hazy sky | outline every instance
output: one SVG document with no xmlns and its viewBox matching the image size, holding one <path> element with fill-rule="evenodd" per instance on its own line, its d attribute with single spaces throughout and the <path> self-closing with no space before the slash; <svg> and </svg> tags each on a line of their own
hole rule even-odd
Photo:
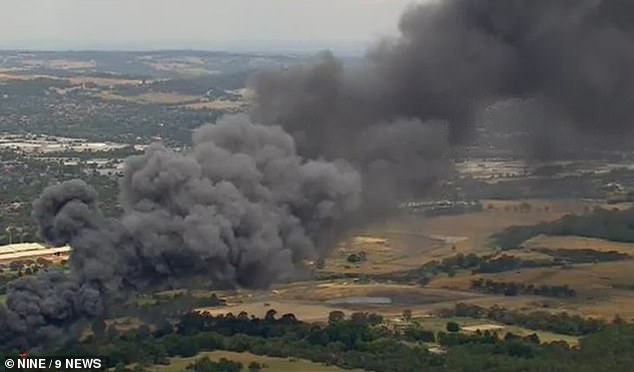
<svg viewBox="0 0 634 372">
<path fill-rule="evenodd" d="M 394 34 L 397 28 L 398 17 L 405 7 L 415 0 L 0 0 L 3 10 L 0 14 L 0 48 L 203 48 L 207 49 L 226 48 L 274 47 L 283 48 L 311 48 L 359 46 L 380 36 Z"/>
</svg>

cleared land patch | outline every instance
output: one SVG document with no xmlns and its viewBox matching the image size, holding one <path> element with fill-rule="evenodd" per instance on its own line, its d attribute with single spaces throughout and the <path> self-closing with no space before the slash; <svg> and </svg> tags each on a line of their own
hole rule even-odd
<svg viewBox="0 0 634 372">
<path fill-rule="evenodd" d="M 327 320 L 330 312 L 336 310 L 340 310 L 349 315 L 352 311 L 339 307 L 333 307 L 317 303 L 305 303 L 294 301 L 289 301 L 267 300 L 237 304 L 229 304 L 228 306 L 220 307 L 202 308 L 197 310 L 207 312 L 213 315 L 217 315 L 229 313 L 237 314 L 243 311 L 256 316 L 260 318 L 264 318 L 265 314 L 272 309 L 276 311 L 280 316 L 286 313 L 292 313 L 299 319 L 309 322 L 318 322 Z"/>
<path fill-rule="evenodd" d="M 200 102 L 187 104 L 183 106 L 195 110 L 199 110 L 226 111 L 231 112 L 240 110 L 245 108 L 246 103 L 243 101 L 233 101 L 221 99 L 205 102 Z"/>
<path fill-rule="evenodd" d="M 502 337 L 509 332 L 524 337 L 534 333 L 538 335 L 542 343 L 557 341 L 564 341 L 573 346 L 578 345 L 579 337 L 559 334 L 551 332 L 538 330 L 533 330 L 521 327 L 496 323 L 497 322 L 486 321 L 486 324 L 482 319 L 478 319 L 463 317 L 443 318 L 431 317 L 417 318 L 415 320 L 423 329 L 427 329 L 436 332 L 446 332 L 446 323 L 450 321 L 458 323 L 461 327 L 461 331 L 474 332 L 479 329 L 483 332 L 486 330 L 496 333 Z"/>
<path fill-rule="evenodd" d="M 154 104 L 175 105 L 189 103 L 198 101 L 203 98 L 199 96 L 186 95 L 174 93 L 166 93 L 158 92 L 146 93 L 138 95 L 129 96 L 125 96 L 113 93 L 109 91 L 103 91 L 96 94 L 97 97 L 106 100 L 123 101 L 140 104 Z"/>
<path fill-rule="evenodd" d="M 343 369 L 333 366 L 328 366 L 301 359 L 289 358 L 279 358 L 257 355 L 246 352 L 241 353 L 226 351 L 202 352 L 193 357 L 183 358 L 170 358 L 170 365 L 149 367 L 151 371 L 177 372 L 184 371 L 187 366 L 200 358 L 207 357 L 213 361 L 217 361 L 223 358 L 244 364 L 243 371 L 248 371 L 247 365 L 254 361 L 267 366 L 263 371 L 280 372 L 290 371 L 321 372 L 331 372 L 344 371 Z M 359 370 L 345 370 L 354 372 Z"/>
</svg>

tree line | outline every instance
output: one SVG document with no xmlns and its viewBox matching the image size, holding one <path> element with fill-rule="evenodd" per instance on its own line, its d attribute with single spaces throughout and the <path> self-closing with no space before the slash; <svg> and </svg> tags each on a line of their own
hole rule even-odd
<svg viewBox="0 0 634 372">
<path fill-rule="evenodd" d="M 331 314 L 327 325 L 311 324 L 300 321 L 293 314 L 285 314 L 280 317 L 273 310 L 261 319 L 246 314 L 213 316 L 205 313 L 190 313 L 182 316 L 171 330 L 132 329 L 73 341 L 56 350 L 50 350 L 50 354 L 62 356 L 107 355 L 109 367 L 121 372 L 130 370 L 126 366 L 135 364 L 134 371 L 142 371 L 152 365 L 169 363 L 169 357 L 192 357 L 203 351 L 224 350 L 287 358 L 300 358 L 344 368 L 359 368 L 371 371 L 429 371 L 433 372 L 476 371 L 573 371 L 577 372 L 596 371 L 629 371 L 634 357 L 634 326 L 626 324 L 604 324 L 581 340 L 578 348 L 571 348 L 563 342 L 540 343 L 538 335 L 520 336 L 507 333 L 503 338 L 492 332 L 477 332 L 470 334 L 459 332 L 438 332 L 435 339 L 444 349 L 444 353 L 430 353 L 425 343 L 420 341 L 416 332 L 403 332 L 385 325 L 380 316 L 362 313 L 349 317 Z M 189 371 L 230 371 L 238 365 L 230 361 L 211 362 L 203 358 L 190 364 Z M 465 304 L 456 307 L 461 316 L 474 315 L 485 310 Z M 18 351 L 7 351 L 11 355 Z"/>
<path fill-rule="evenodd" d="M 520 311 L 507 309 L 498 305 L 487 308 L 472 304 L 462 303 L 457 303 L 453 308 L 443 309 L 438 312 L 439 316 L 447 318 L 454 317 L 467 317 L 479 319 L 486 319 L 502 323 L 508 325 L 515 325 L 534 330 L 543 330 L 566 335 L 579 336 L 583 336 L 600 331 L 606 327 L 606 322 L 593 318 L 585 318 L 578 315 L 572 315 L 565 312 L 553 313 L 546 311 L 534 311 L 526 313 Z"/>
<path fill-rule="evenodd" d="M 471 288 L 484 293 L 502 294 L 506 296 L 527 295 L 535 295 L 551 297 L 563 298 L 576 297 L 576 291 L 566 285 L 559 286 L 555 285 L 544 285 L 536 286 L 532 284 L 527 285 L 523 283 L 494 281 L 490 279 L 479 278 L 471 280 Z"/>
<path fill-rule="evenodd" d="M 591 213 L 583 215 L 567 215 L 556 221 L 537 224 L 529 226 L 516 226 L 508 228 L 501 232 L 493 235 L 492 237 L 497 246 L 504 250 L 517 249 L 525 241 L 540 234 L 547 235 L 574 235 L 593 238 L 597 238 L 621 242 L 634 242 L 634 208 L 623 210 L 609 210 L 601 208 L 596 208 Z"/>
</svg>

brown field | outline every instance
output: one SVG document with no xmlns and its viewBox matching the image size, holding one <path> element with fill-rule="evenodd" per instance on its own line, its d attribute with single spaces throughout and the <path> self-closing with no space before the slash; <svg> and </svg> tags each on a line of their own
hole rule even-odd
<svg viewBox="0 0 634 372">
<path fill-rule="evenodd" d="M 191 103 L 183 106 L 195 110 L 204 110 L 223 111 L 234 112 L 240 110 L 244 108 L 246 104 L 244 101 L 215 100 L 215 101 Z"/>
<path fill-rule="evenodd" d="M 386 221 L 366 229 L 358 236 L 340 244 L 326 261 L 324 271 L 351 273 L 386 273 L 418 267 L 426 262 L 452 256 L 459 252 L 482 254 L 494 252 L 489 237 L 494 233 L 513 225 L 526 225 L 555 220 L 566 214 L 583 214 L 597 206 L 623 209 L 631 204 L 608 205 L 574 200 L 553 201 L 545 200 L 528 200 L 530 210 L 519 211 L 520 201 L 483 201 L 485 212 L 428 218 L 418 217 L 406 217 Z M 488 307 L 497 304 L 509 308 L 528 311 L 546 308 L 553 311 L 559 310 L 610 320 L 617 314 L 627 319 L 634 318 L 634 260 L 578 265 L 567 268 L 557 267 L 525 269 L 503 273 L 472 276 L 469 272 L 460 273 L 452 278 L 442 275 L 437 276 L 424 290 L 444 293 L 444 298 L 435 298 L 431 292 L 423 292 L 430 301 L 413 301 L 406 305 L 402 301 L 372 309 L 386 316 L 398 315 L 398 311 L 408 307 L 416 314 L 426 314 L 435 309 L 452 306 L 457 302 L 466 302 Z M 511 281 L 539 285 L 568 285 L 579 293 L 572 299 L 560 299 L 532 296 L 505 297 L 478 293 L 469 298 L 471 280 L 480 276 L 498 281 Z M 577 237 L 550 237 L 540 236 L 528 241 L 524 250 L 504 252 L 526 259 L 551 261 L 552 257 L 546 254 L 533 251 L 532 248 L 591 249 L 602 251 L 616 251 L 629 254 L 634 254 L 634 244 L 621 243 Z M 409 293 L 410 298 L 418 290 L 413 287 L 385 290 L 379 289 L 379 285 L 357 286 L 339 284 L 285 292 L 291 299 L 302 300 L 352 296 L 397 296 L 396 292 Z M 367 261 L 355 264 L 347 262 L 348 254 L 366 252 Z M 633 290 L 623 289 L 630 286 Z"/>
<path fill-rule="evenodd" d="M 53 60 L 49 60 L 44 63 L 48 68 L 65 70 L 82 69 L 92 68 L 96 67 L 96 63 L 93 61 L 78 61 L 62 59 L 57 59 Z"/>
<path fill-rule="evenodd" d="M 341 243 L 325 262 L 324 272 L 380 274 L 416 268 L 433 259 L 439 250 L 441 257 L 447 249 L 446 245 L 443 241 L 420 234 L 397 232 L 377 231 L 375 236 L 356 236 Z M 358 263 L 351 263 L 347 261 L 348 255 L 364 252 L 366 256 L 366 261 Z"/>
<path fill-rule="evenodd" d="M 23 65 L 30 68 L 37 67 L 45 67 L 53 69 L 64 70 L 72 70 L 79 69 L 94 68 L 96 65 L 94 61 L 83 61 L 64 59 L 54 59 L 50 60 L 32 59 L 25 59 L 21 61 Z"/>
<path fill-rule="evenodd" d="M 58 79 L 58 78 L 50 76 L 42 75 L 24 75 L 16 74 L 4 73 L 0 73 L 0 82 L 7 81 L 13 81 L 17 80 L 21 81 L 32 80 L 40 78 L 54 79 Z"/>
<path fill-rule="evenodd" d="M 227 301 L 228 306 L 199 309 L 215 315 L 229 313 L 237 314 L 242 311 L 262 318 L 271 309 L 276 310 L 278 317 L 285 313 L 293 313 L 301 320 L 309 322 L 326 322 L 331 311 L 339 310 L 348 315 L 355 311 L 373 312 L 382 315 L 388 324 L 403 325 L 401 317 L 404 310 L 410 310 L 414 318 L 425 328 L 438 331 L 444 329 L 447 319 L 437 318 L 434 314 L 438 309 L 451 308 L 458 302 L 469 303 L 485 307 L 496 305 L 521 311 L 548 310 L 543 308 L 545 301 L 553 308 L 557 301 L 535 296 L 525 296 L 509 297 L 469 292 L 459 289 L 432 288 L 395 284 L 356 284 L 340 280 L 328 283 L 304 282 L 278 286 L 270 291 L 228 291 L 224 293 L 216 293 Z M 378 304 L 332 305 L 328 304 L 328 300 L 339 299 L 352 297 L 386 297 L 392 300 L 392 304 Z M 577 339 L 547 332 L 537 332 L 542 340 L 563 340 L 574 344 Z M 521 327 L 505 327 L 503 331 L 526 335 L 535 332 Z M 477 325 L 487 321 L 473 319 L 460 319 L 460 325 Z M 471 279 L 470 275 L 462 275 L 462 279 L 466 284 Z"/>
<path fill-rule="evenodd" d="M 108 78 L 98 77 L 83 76 L 79 77 L 72 77 L 67 80 L 73 85 L 80 85 L 86 83 L 86 84 L 90 83 L 94 84 L 98 86 L 105 87 L 121 85 L 126 86 L 134 85 L 138 85 L 142 82 L 140 80 L 132 79 L 126 79 Z"/>
<path fill-rule="evenodd" d="M 342 308 L 332 307 L 317 303 L 304 303 L 296 301 L 265 300 L 265 301 L 250 302 L 239 304 L 230 305 L 225 307 L 219 307 L 203 308 L 198 310 L 207 312 L 213 315 L 225 314 L 230 312 L 235 315 L 243 311 L 261 318 L 271 309 L 276 310 L 279 316 L 288 313 L 293 313 L 297 318 L 307 322 L 322 322 L 327 320 L 328 316 L 331 311 L 340 310 L 349 315 L 352 311 L 346 310 Z"/>
<path fill-rule="evenodd" d="M 333 366 L 328 366 L 301 359 L 287 358 L 279 358 L 255 355 L 247 352 L 241 353 L 226 351 L 201 352 L 194 357 L 182 358 L 170 358 L 170 365 L 166 366 L 155 366 L 149 369 L 151 371 L 157 371 L 172 372 L 183 371 L 189 364 L 195 362 L 198 358 L 208 357 L 212 360 L 217 361 L 221 358 L 225 358 L 229 360 L 239 362 L 244 365 L 243 371 L 247 371 L 248 364 L 254 361 L 269 366 L 262 371 L 281 372 L 301 371 L 304 372 L 331 372 L 344 371 L 343 369 Z M 345 370 L 347 371 L 360 372 L 360 370 Z"/>
<path fill-rule="evenodd" d="M 481 212 L 454 216 L 442 216 L 423 220 L 415 228 L 423 234 L 462 236 L 468 238 L 455 244 L 456 251 L 465 253 L 490 251 L 489 237 L 494 233 L 511 226 L 530 225 L 560 219 L 564 214 L 583 213 L 586 204 L 580 201 L 559 201 L 527 200 L 531 207 L 529 211 L 520 211 L 519 206 L 523 201 L 509 201 L 483 200 L 482 203 L 486 211 Z"/>
<path fill-rule="evenodd" d="M 451 293 L 447 291 L 420 287 L 402 284 L 386 284 L 382 283 L 364 284 L 357 284 L 346 281 L 337 281 L 329 283 L 319 283 L 276 289 L 277 295 L 285 300 L 322 302 L 350 297 L 388 297 L 392 299 L 394 304 L 425 304 L 457 299 L 467 299 L 478 295 L 460 292 Z"/>
<path fill-rule="evenodd" d="M 299 319 L 311 322 L 325 322 L 331 311 L 339 310 L 347 314 L 357 311 L 373 312 L 381 315 L 388 320 L 400 317 L 405 309 L 411 310 L 414 316 L 425 317 L 430 316 L 437 310 L 451 307 L 458 302 L 471 303 L 488 307 L 498 304 L 513 309 L 528 309 L 536 307 L 540 298 L 528 296 L 516 297 L 506 297 L 470 292 L 465 290 L 438 288 L 431 288 L 397 284 L 357 284 L 340 280 L 328 283 L 305 282 L 279 286 L 270 291 L 240 291 L 240 293 L 216 293 L 226 300 L 228 306 L 198 309 L 215 315 L 229 313 L 237 314 L 242 311 L 261 317 L 270 309 L 275 309 L 279 315 L 286 313 L 294 313 Z M 357 297 L 386 297 L 392 300 L 392 304 L 329 304 L 328 300 L 340 300 Z"/>
<path fill-rule="evenodd" d="M 200 97 L 180 94 L 156 92 L 152 93 L 146 93 L 134 96 L 123 96 L 115 94 L 111 92 L 104 91 L 97 94 L 97 97 L 106 100 L 115 100 L 131 102 L 142 104 L 182 104 L 202 99 Z"/>
<path fill-rule="evenodd" d="M 134 99 L 145 103 L 164 104 L 180 104 L 188 102 L 196 101 L 202 99 L 199 96 L 187 95 L 172 93 L 152 92 L 154 93 L 146 93 L 133 97 Z"/>
<path fill-rule="evenodd" d="M 479 324 L 460 328 L 463 330 L 469 332 L 473 332 L 482 331 L 480 332 L 489 331 L 497 331 L 505 328 L 506 327 L 500 325 L 487 323 L 485 324 Z"/>
<path fill-rule="evenodd" d="M 531 207 L 528 211 L 520 211 L 519 206 L 523 201 L 509 201 L 483 200 L 485 211 L 460 215 L 432 217 L 428 218 L 411 216 L 382 221 L 360 231 L 358 236 L 344 241 L 334 250 L 326 261 L 323 271 L 337 273 L 353 273 L 380 274 L 416 268 L 431 260 L 441 260 L 459 253 L 474 253 L 478 254 L 491 253 L 493 248 L 490 243 L 490 236 L 510 226 L 527 225 L 556 220 L 567 214 L 583 212 L 596 205 L 578 201 L 569 201 L 527 200 Z M 365 251 L 367 260 L 359 263 L 351 263 L 346 260 L 349 254 Z M 531 258 L 547 258 L 534 253 Z"/>
<path fill-rule="evenodd" d="M 67 80 L 72 85 L 80 85 L 86 83 L 92 83 L 98 86 L 103 87 L 122 85 L 138 85 L 142 82 L 140 80 L 96 77 L 86 76 L 72 77 L 67 79 L 63 79 L 55 76 L 31 74 L 13 74 L 6 72 L 0 72 L 0 82 L 5 81 L 16 81 L 14 80 L 22 81 L 38 79 L 42 78 L 46 79 L 61 80 Z"/>
<path fill-rule="evenodd" d="M 451 278 L 443 277 L 433 280 L 428 286 L 432 288 L 441 288 L 457 291 L 466 291 L 470 289 L 471 280 L 480 277 L 497 281 L 515 282 L 538 285 L 567 285 L 577 291 L 577 297 L 569 299 L 560 299 L 541 297 L 536 301 L 523 305 L 530 309 L 539 309 L 546 303 L 548 308 L 610 320 L 617 314 L 625 319 L 634 320 L 634 290 L 613 288 L 615 285 L 628 286 L 634 285 L 634 261 L 607 262 L 592 264 L 576 265 L 570 268 L 555 267 L 522 269 L 510 272 L 490 274 L 471 275 L 467 273 Z M 516 299 L 518 303 L 523 302 L 527 296 L 509 297 Z M 509 298 L 504 296 L 497 296 L 500 300 Z"/>
</svg>

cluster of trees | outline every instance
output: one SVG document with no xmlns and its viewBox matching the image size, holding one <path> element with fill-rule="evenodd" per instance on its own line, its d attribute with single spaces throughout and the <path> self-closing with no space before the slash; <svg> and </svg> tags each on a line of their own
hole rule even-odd
<svg viewBox="0 0 634 372">
<path fill-rule="evenodd" d="M 301 322 L 292 314 L 285 314 L 278 318 L 275 311 L 271 310 L 261 319 L 246 314 L 213 316 L 196 312 L 183 315 L 171 331 L 151 331 L 146 327 L 118 332 L 106 332 L 100 336 L 89 337 L 81 342 L 76 341 L 54 351 L 54 355 L 107 355 L 109 367 L 118 367 L 122 371 L 125 365 L 136 364 L 142 365 L 167 364 L 170 357 L 192 357 L 202 351 L 224 350 L 238 352 L 247 352 L 275 357 L 295 357 L 348 368 L 358 368 L 380 371 L 419 371 L 421 366 L 442 365 L 442 358 L 429 352 L 422 345 L 402 343 L 402 337 L 384 326 L 382 316 L 366 313 L 356 313 L 348 317 L 332 313 L 328 325 L 324 326 Z"/>
<path fill-rule="evenodd" d="M 534 330 L 543 330 L 567 335 L 582 336 L 597 332 L 605 328 L 607 324 L 602 320 L 591 318 L 585 318 L 578 315 L 571 315 L 566 312 L 554 313 L 546 311 L 535 311 L 527 313 L 519 311 L 507 309 L 497 305 L 487 308 L 476 305 L 464 303 L 458 303 L 451 309 L 444 309 L 438 312 L 441 317 L 468 317 L 480 319 L 487 319 L 509 325 L 515 325 Z"/>
<path fill-rule="evenodd" d="M 517 270 L 517 269 L 522 268 L 539 267 L 555 265 L 554 262 L 540 262 L 529 260 L 524 260 L 510 255 L 502 254 L 501 256 L 483 261 L 480 266 L 473 270 L 473 273 L 494 273 Z"/>
<path fill-rule="evenodd" d="M 403 334 L 404 339 L 411 342 L 418 341 L 423 342 L 427 342 L 431 343 L 436 342 L 436 336 L 434 332 L 429 330 L 424 329 L 419 326 L 415 325 L 415 326 L 408 327 L 404 329 Z"/>
<path fill-rule="evenodd" d="M 548 235 L 575 235 L 609 240 L 623 242 L 634 242 L 634 209 L 632 208 L 620 211 L 597 208 L 591 213 L 583 215 L 567 215 L 556 221 L 529 226 L 517 226 L 509 228 L 492 236 L 497 245 L 504 250 L 515 249 L 519 247 L 523 242 L 533 237 L 541 234 Z"/>
<path fill-rule="evenodd" d="M 195 362 L 191 363 L 186 367 L 186 371 L 199 372 L 240 372 L 243 367 L 242 363 L 229 360 L 222 358 L 218 361 L 213 361 L 207 357 L 202 358 L 198 358 Z M 260 370 L 259 369 L 250 369 L 254 371 Z"/>
<path fill-rule="evenodd" d="M 534 333 L 526 336 L 521 336 L 508 332 L 502 339 L 494 332 L 486 330 L 483 332 L 479 330 L 471 334 L 451 332 L 447 333 L 439 331 L 437 339 L 439 344 L 448 348 L 454 347 L 460 345 L 495 345 L 498 349 L 498 353 L 506 354 L 514 357 L 523 358 L 532 358 L 539 352 L 540 339 L 538 335 Z"/>
<path fill-rule="evenodd" d="M 454 276 L 458 270 L 471 270 L 471 274 L 482 273 L 495 273 L 515 270 L 521 268 L 550 266 L 562 264 L 554 262 L 540 262 L 520 259 L 509 255 L 504 254 L 495 258 L 490 255 L 485 256 L 481 256 L 471 253 L 467 255 L 461 253 L 447 258 L 440 261 L 435 260 L 428 262 L 416 269 L 395 273 L 375 275 L 370 278 L 377 280 L 387 280 L 412 283 L 415 282 L 425 286 L 433 277 L 441 273 L 444 273 L 450 276 Z"/>
<path fill-rule="evenodd" d="M 208 357 L 198 358 L 195 362 L 189 364 L 186 368 L 186 371 L 199 372 L 242 372 L 244 365 L 240 362 L 229 360 L 225 358 L 221 358 L 217 361 L 213 361 Z M 247 368 L 249 372 L 258 372 L 267 367 L 266 366 L 255 361 L 248 364 Z"/>
<path fill-rule="evenodd" d="M 382 280 L 388 280 L 400 282 L 416 282 L 422 285 L 428 284 L 432 277 L 441 273 L 445 273 L 450 276 L 455 275 L 456 271 L 462 269 L 467 269 L 478 270 L 476 269 L 490 258 L 478 256 L 472 253 L 465 255 L 460 253 L 454 256 L 446 258 L 440 261 L 434 260 L 428 262 L 416 269 L 404 271 L 396 273 L 384 274 L 372 276 L 373 279 Z"/>
<path fill-rule="evenodd" d="M 142 85 L 120 85 L 115 88 L 115 92 L 121 95 L 130 96 L 153 92 L 172 93 L 196 96 L 204 96 L 211 99 L 235 100 L 241 98 L 236 94 L 229 91 L 244 87 L 247 76 L 247 72 L 243 71 L 238 73 L 206 75 L 199 75 L 189 78 L 177 78 L 153 81 Z"/>
<path fill-rule="evenodd" d="M 363 251 L 359 251 L 361 252 L 351 254 L 347 257 L 347 261 L 350 263 L 358 263 L 363 262 L 367 260 L 366 253 Z"/>
<path fill-rule="evenodd" d="M 558 249 L 536 248 L 535 251 L 547 254 L 553 256 L 556 263 L 560 263 L 564 262 L 571 263 L 584 263 L 601 262 L 625 260 L 632 258 L 627 254 L 616 251 L 600 251 L 592 249 Z"/>
<path fill-rule="evenodd" d="M 490 279 L 479 278 L 471 280 L 471 288 L 485 293 L 502 294 L 506 296 L 515 296 L 519 294 L 537 295 L 542 296 L 565 298 L 576 296 L 576 291 L 566 285 L 560 286 L 555 285 L 551 286 L 545 285 L 536 286 L 532 284 L 527 285 L 523 283 L 494 281 Z"/>
<path fill-rule="evenodd" d="M 467 255 L 460 253 L 457 255 L 443 259 L 437 267 L 441 271 L 446 273 L 450 273 L 458 269 L 473 269 L 478 267 L 487 260 L 487 257 L 480 257 L 475 254 L 471 253 Z"/>
<path fill-rule="evenodd" d="M 347 368 L 357 368 L 375 371 L 428 371 L 432 372 L 465 371 L 526 371 L 533 372 L 550 370 L 583 372 L 590 371 L 629 371 L 634 357 L 634 326 L 622 323 L 605 326 L 602 330 L 581 339 L 579 347 L 570 349 L 564 342 L 541 344 L 537 334 L 521 337 L 510 333 L 502 338 L 491 332 L 477 332 L 470 334 L 459 332 L 439 332 L 434 339 L 447 351 L 442 354 L 430 353 L 425 345 L 419 342 L 433 342 L 429 334 L 406 330 L 402 333 L 378 323 L 379 318 L 364 314 L 348 318 L 339 314 L 331 314 L 329 323 L 325 326 L 303 323 L 290 314 L 278 318 L 272 311 L 263 319 L 243 315 L 239 316 L 226 315 L 213 317 L 207 314 L 188 314 L 183 316 L 171 333 L 162 333 L 132 330 L 72 342 L 57 350 L 52 350 L 52 354 L 61 356 L 104 355 L 108 357 L 109 366 L 117 371 L 126 371 L 126 365 L 136 364 L 135 371 L 143 371 L 148 365 L 169 364 L 168 357 L 191 357 L 202 351 L 224 350 L 276 357 L 294 357 Z M 239 364 L 227 360 L 216 362 L 204 358 L 191 364 L 188 371 L 235 371 Z M 248 367 L 254 372 L 258 367 L 253 364 Z M 283 329 L 282 333 L 276 332 L 277 327 Z"/>
</svg>

